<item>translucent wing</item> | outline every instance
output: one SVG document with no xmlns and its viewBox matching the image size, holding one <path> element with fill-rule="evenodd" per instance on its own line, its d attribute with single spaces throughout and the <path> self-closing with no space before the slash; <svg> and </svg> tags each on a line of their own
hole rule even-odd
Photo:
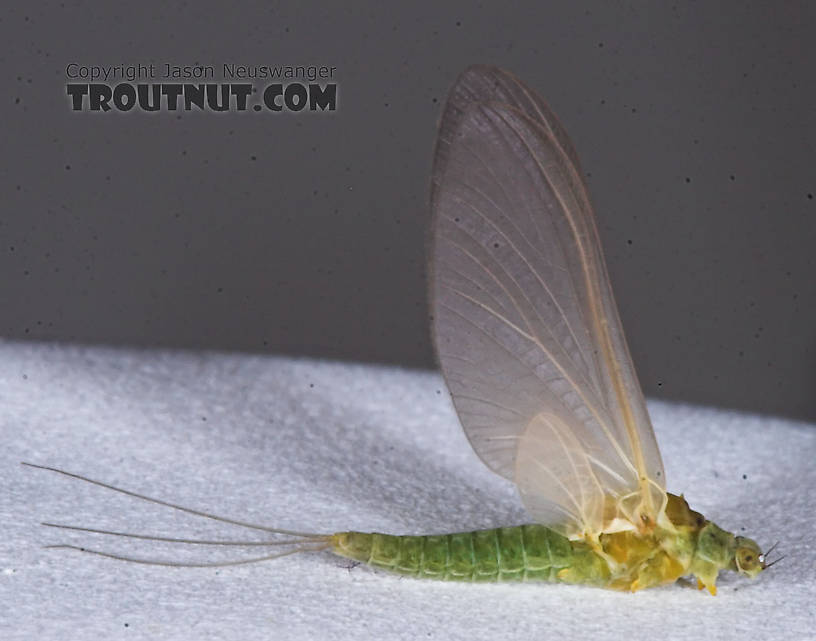
<svg viewBox="0 0 816 641">
<path fill-rule="evenodd" d="M 507 72 L 489 67 L 471 67 L 460 77 L 450 94 L 440 126 L 435 157 L 432 192 L 431 300 L 435 343 L 441 367 L 463 426 L 474 449 L 490 468 L 515 482 L 532 517 L 571 536 L 597 537 L 602 531 L 652 527 L 665 501 L 665 483 L 662 462 L 613 299 L 589 199 L 571 143 L 552 112 L 538 96 Z"/>
</svg>

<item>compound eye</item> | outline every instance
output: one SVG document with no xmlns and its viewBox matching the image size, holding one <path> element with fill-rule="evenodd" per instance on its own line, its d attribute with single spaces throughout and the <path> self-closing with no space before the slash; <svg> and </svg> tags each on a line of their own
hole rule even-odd
<svg viewBox="0 0 816 641">
<path fill-rule="evenodd" d="M 745 548 L 740 548 L 737 553 L 737 558 L 740 569 L 745 570 L 753 570 L 759 562 L 759 556 L 752 550 Z"/>
</svg>

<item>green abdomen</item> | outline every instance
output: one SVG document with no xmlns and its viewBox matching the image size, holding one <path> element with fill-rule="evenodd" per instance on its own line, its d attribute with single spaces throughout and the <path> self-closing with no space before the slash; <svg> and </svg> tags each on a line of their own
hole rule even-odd
<svg viewBox="0 0 816 641">
<path fill-rule="evenodd" d="M 338 555 L 360 561 L 374 567 L 414 577 L 462 581 L 557 581 L 559 571 L 593 562 L 586 556 L 589 550 L 575 549 L 568 539 L 542 525 L 524 525 L 520 526 L 442 535 L 398 536 L 375 533 L 348 532 L 338 533 L 332 537 L 333 552 Z"/>
</svg>

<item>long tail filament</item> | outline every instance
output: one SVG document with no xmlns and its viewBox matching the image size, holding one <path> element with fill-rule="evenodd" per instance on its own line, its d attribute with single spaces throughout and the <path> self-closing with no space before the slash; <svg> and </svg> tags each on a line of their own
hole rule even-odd
<svg viewBox="0 0 816 641">
<path fill-rule="evenodd" d="M 129 496 L 193 515 L 237 526 L 285 536 L 291 538 L 266 541 L 210 540 L 169 537 L 127 532 L 122 532 L 72 525 L 45 522 L 41 525 L 53 528 L 143 540 L 194 545 L 253 547 L 265 547 L 295 545 L 292 549 L 283 552 L 233 561 L 199 563 L 168 561 L 125 556 L 68 544 L 48 545 L 43 547 L 50 549 L 71 549 L 108 558 L 140 564 L 176 567 L 222 567 L 249 564 L 278 558 L 304 552 L 316 552 L 328 549 L 332 546 L 331 535 L 310 533 L 271 527 L 232 519 L 171 503 L 121 488 L 58 468 L 23 462 L 24 466 L 53 472 Z"/>
</svg>

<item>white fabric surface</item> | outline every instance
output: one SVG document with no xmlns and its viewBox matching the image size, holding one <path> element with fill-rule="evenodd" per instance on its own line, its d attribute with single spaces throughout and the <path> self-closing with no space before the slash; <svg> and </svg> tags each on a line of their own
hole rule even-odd
<svg viewBox="0 0 816 641">
<path fill-rule="evenodd" d="M 659 402 L 649 402 L 671 489 L 724 528 L 754 537 L 764 548 L 776 540 L 786 559 L 754 581 L 724 572 L 717 597 L 678 585 L 627 595 L 585 587 L 539 584 L 460 584 L 406 579 L 355 566 L 326 552 L 231 568 L 181 569 L 129 564 L 71 551 L 43 549 L 42 544 L 68 542 L 145 557 L 206 561 L 259 553 L 119 540 L 40 527 L 43 520 L 177 536 L 259 538 L 257 533 L 189 516 L 53 474 L 20 466 L 22 460 L 59 467 L 171 501 L 233 517 L 282 527 L 327 532 L 352 529 L 404 533 L 444 532 L 522 523 L 526 517 L 512 486 L 486 469 L 472 452 L 458 424 L 439 374 L 382 367 L 246 355 L 182 353 L 0 343 L 0 426 L 3 442 L 0 556 L 0 639 L 468 639 L 772 639 L 814 639 L 816 472 L 816 428 L 786 420 Z"/>
</svg>

